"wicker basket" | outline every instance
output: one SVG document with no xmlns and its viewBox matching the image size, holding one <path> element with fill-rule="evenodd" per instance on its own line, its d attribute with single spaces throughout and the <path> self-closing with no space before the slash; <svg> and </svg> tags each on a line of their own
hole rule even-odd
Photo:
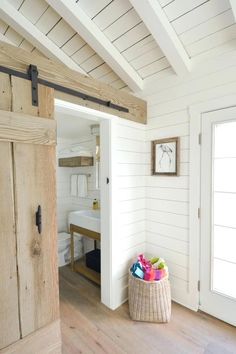
<svg viewBox="0 0 236 354">
<path fill-rule="evenodd" d="M 134 277 L 129 271 L 129 307 L 130 315 L 132 319 L 137 321 L 158 322 L 169 322 L 171 314 L 171 296 L 170 285 L 169 281 L 167 277 L 159 281 L 145 281 L 141 279 Z"/>
</svg>

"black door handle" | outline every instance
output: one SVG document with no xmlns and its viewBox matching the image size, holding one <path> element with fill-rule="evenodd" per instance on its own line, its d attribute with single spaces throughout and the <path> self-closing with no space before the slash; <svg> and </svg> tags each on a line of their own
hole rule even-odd
<svg viewBox="0 0 236 354">
<path fill-rule="evenodd" d="M 38 229 L 39 234 L 41 234 L 42 230 L 42 210 L 40 205 L 39 205 L 35 215 L 36 215 L 36 225 Z"/>
</svg>

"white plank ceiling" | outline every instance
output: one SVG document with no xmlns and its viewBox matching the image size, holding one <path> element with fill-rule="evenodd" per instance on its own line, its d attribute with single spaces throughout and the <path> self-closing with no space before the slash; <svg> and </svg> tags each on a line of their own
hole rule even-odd
<svg viewBox="0 0 236 354">
<path fill-rule="evenodd" d="M 76 4 L 107 38 L 127 62 L 131 69 L 135 71 L 145 84 L 145 79 L 153 76 L 157 78 L 167 75 L 175 69 L 171 67 L 167 58 L 159 46 L 156 40 L 142 20 L 128 0 L 68 0 Z M 154 0 L 160 1 L 158 5 L 179 39 L 190 60 L 201 57 L 203 53 L 209 52 L 209 56 L 215 53 L 214 49 L 218 48 L 218 55 L 221 51 L 236 49 L 236 26 L 229 0 Z M 110 67 L 105 61 L 61 16 L 44 0 L 1 0 L 0 7 L 4 8 L 4 2 L 18 11 L 21 16 L 28 21 L 36 28 L 36 34 L 40 32 L 40 40 L 47 39 L 41 45 L 46 45 L 50 41 L 60 49 L 58 60 L 62 60 L 65 55 L 77 66 L 79 71 L 119 89 L 131 91 L 127 83 L 118 76 L 115 68 Z M 0 14 L 0 40 L 4 39 L 8 42 L 13 44 L 30 52 L 36 52 L 41 55 L 45 55 L 44 51 L 37 46 L 38 42 L 27 36 L 15 25 L 14 20 L 9 21 L 3 10 Z M 152 4 L 153 0 L 145 0 Z"/>
</svg>

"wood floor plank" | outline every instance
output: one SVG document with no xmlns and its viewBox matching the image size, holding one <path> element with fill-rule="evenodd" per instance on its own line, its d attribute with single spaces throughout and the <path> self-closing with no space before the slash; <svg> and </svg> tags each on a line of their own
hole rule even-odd
<svg viewBox="0 0 236 354">
<path fill-rule="evenodd" d="M 73 354 L 77 353 L 90 354 L 90 353 L 107 354 L 138 354 L 144 352 L 148 354 L 236 354 L 236 328 L 203 313 L 196 313 L 174 303 L 172 307 L 172 317 L 170 323 L 166 324 L 156 324 L 139 322 L 135 322 L 130 319 L 127 302 L 115 311 L 112 311 L 100 303 L 100 288 L 88 280 L 76 273 L 71 272 L 70 267 L 63 267 L 60 271 L 60 301 L 62 330 L 63 354 Z"/>
</svg>

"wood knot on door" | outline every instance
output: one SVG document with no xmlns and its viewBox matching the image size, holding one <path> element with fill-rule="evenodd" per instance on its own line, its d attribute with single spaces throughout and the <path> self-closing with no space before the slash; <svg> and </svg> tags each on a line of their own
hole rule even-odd
<svg viewBox="0 0 236 354">
<path fill-rule="evenodd" d="M 40 256 L 41 254 L 41 248 L 40 244 L 38 240 L 34 240 L 33 242 L 32 251 L 33 256 Z"/>
</svg>

